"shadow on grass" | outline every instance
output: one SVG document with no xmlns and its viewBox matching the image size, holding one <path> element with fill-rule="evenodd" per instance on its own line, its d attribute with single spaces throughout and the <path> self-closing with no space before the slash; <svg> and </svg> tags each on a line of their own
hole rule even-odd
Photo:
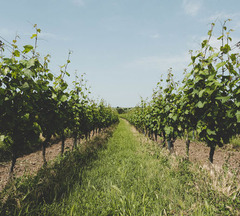
<svg viewBox="0 0 240 216">
<path fill-rule="evenodd" d="M 94 139 L 86 143 L 80 148 L 73 151 L 66 151 L 62 157 L 60 156 L 46 166 L 41 168 L 35 176 L 25 176 L 15 179 L 12 183 L 8 184 L 0 194 L 0 215 L 31 215 L 31 213 L 36 212 L 41 209 L 41 204 L 50 204 L 54 202 L 58 202 L 60 200 L 70 192 L 76 183 L 81 184 L 82 178 L 82 172 L 85 167 L 91 165 L 91 162 L 97 159 L 99 150 L 105 148 L 108 140 L 111 137 L 116 125 L 105 130 L 101 135 L 94 137 Z"/>
</svg>

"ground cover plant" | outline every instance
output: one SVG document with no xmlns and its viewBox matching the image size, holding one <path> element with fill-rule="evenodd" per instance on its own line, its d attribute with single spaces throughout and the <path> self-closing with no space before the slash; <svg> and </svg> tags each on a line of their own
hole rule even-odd
<svg viewBox="0 0 240 216">
<path fill-rule="evenodd" d="M 159 148 L 157 144 L 149 140 L 144 136 L 140 134 L 125 121 L 121 120 L 119 125 L 108 142 L 105 149 L 102 149 L 98 154 L 98 158 L 84 168 L 81 173 L 82 179 L 75 182 L 71 191 L 61 197 L 61 200 L 41 206 L 31 213 L 37 215 L 230 215 L 236 215 L 240 212 L 239 188 L 235 189 L 236 181 L 231 188 L 231 193 L 226 194 L 226 191 L 221 191 L 213 187 L 214 181 L 209 178 L 209 172 L 205 169 L 196 167 L 187 160 L 169 155 L 167 151 Z M 219 180 L 219 184 L 223 183 Z"/>
</svg>

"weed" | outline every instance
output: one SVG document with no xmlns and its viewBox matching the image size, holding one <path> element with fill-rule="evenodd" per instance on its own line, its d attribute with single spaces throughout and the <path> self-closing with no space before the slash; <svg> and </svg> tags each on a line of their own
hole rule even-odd
<svg viewBox="0 0 240 216">
<path fill-rule="evenodd" d="M 238 149 L 240 149 L 240 135 L 237 135 L 231 139 L 230 142 L 233 146 L 233 148 Z"/>
</svg>

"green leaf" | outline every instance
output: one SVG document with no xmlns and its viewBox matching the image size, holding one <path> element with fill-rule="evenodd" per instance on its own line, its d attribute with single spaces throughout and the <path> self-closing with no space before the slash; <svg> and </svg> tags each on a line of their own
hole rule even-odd
<svg viewBox="0 0 240 216">
<path fill-rule="evenodd" d="M 210 57 L 210 59 L 216 58 L 219 54 L 219 52 L 215 53 L 213 53 Z"/>
<path fill-rule="evenodd" d="M 34 37 L 37 37 L 37 34 L 33 34 L 31 37 L 32 40 Z"/>
<path fill-rule="evenodd" d="M 201 98 L 202 97 L 204 92 L 205 92 L 205 89 L 202 89 L 199 93 L 199 97 Z"/>
<path fill-rule="evenodd" d="M 226 46 L 221 46 L 220 50 L 225 54 L 227 54 L 231 49 L 231 47 L 227 44 L 224 45 Z"/>
<path fill-rule="evenodd" d="M 0 142 L 3 142 L 5 138 L 5 136 L 4 135 L 0 135 Z"/>
<path fill-rule="evenodd" d="M 13 53 L 14 56 L 19 57 L 20 57 L 20 52 L 17 50 L 16 49 Z"/>
<path fill-rule="evenodd" d="M 73 99 L 76 100 L 78 100 L 79 97 L 76 93 L 74 96 L 73 94 Z"/>
<path fill-rule="evenodd" d="M 236 62 L 237 58 L 236 55 L 238 54 L 234 53 L 236 54 L 231 54 L 230 57 L 233 62 Z"/>
<path fill-rule="evenodd" d="M 31 45 L 25 45 L 24 48 L 23 53 L 27 53 L 31 51 L 33 48 L 33 46 Z"/>
<path fill-rule="evenodd" d="M 59 100 L 62 102 L 63 102 L 67 101 L 68 97 L 66 95 L 62 95 L 61 99 Z"/>
<path fill-rule="evenodd" d="M 33 76 L 33 72 L 29 69 L 24 69 L 23 71 L 24 75 L 28 77 L 29 78 L 31 78 Z"/>
<path fill-rule="evenodd" d="M 167 135 L 171 134 L 173 128 L 169 126 L 165 126 L 164 129 L 164 130 Z"/>
<path fill-rule="evenodd" d="M 216 132 L 212 130 L 208 129 L 207 130 L 207 134 L 210 135 L 216 135 Z"/>
<path fill-rule="evenodd" d="M 31 59 L 27 61 L 27 66 L 26 64 L 27 68 L 29 68 L 35 65 L 35 59 L 31 58 L 33 59 Z"/>
<path fill-rule="evenodd" d="M 53 78 L 53 74 L 52 73 L 48 73 L 48 77 L 52 82 Z"/>
<path fill-rule="evenodd" d="M 237 122 L 240 123 L 240 111 L 239 109 L 236 113 Z"/>
<path fill-rule="evenodd" d="M 226 116 L 229 118 L 233 118 L 234 117 L 231 111 L 232 110 L 229 110 L 226 112 Z"/>
<path fill-rule="evenodd" d="M 211 94 L 215 91 L 208 88 L 207 87 L 205 92 L 208 96 L 213 95 Z M 219 82 L 215 80 L 214 81 L 213 83 L 216 85 L 214 86 L 217 86 L 219 85 Z"/>
<path fill-rule="evenodd" d="M 204 103 L 200 101 L 195 105 L 199 108 L 203 108 L 205 103 L 204 101 Z"/>
<path fill-rule="evenodd" d="M 172 118 L 175 122 L 177 119 L 177 115 L 175 114 L 176 115 L 172 115 Z"/>
<path fill-rule="evenodd" d="M 54 93 L 52 93 L 52 98 L 55 99 L 57 98 L 57 95 Z"/>
<path fill-rule="evenodd" d="M 26 81 L 22 86 L 23 89 L 29 88 L 29 85 Z"/>
<path fill-rule="evenodd" d="M 208 41 L 209 40 L 203 40 L 202 44 L 202 48 L 203 48 L 207 45 Z"/>
<path fill-rule="evenodd" d="M 41 86 L 42 90 L 47 91 L 49 88 L 49 86 L 43 85 Z"/>
<path fill-rule="evenodd" d="M 214 141 L 214 138 L 207 135 L 208 136 L 206 136 L 209 141 Z"/>
<path fill-rule="evenodd" d="M 192 93 L 194 95 L 198 94 L 197 95 L 199 94 L 199 90 L 198 89 L 194 89 Z"/>
<path fill-rule="evenodd" d="M 170 109 L 169 105 L 166 105 L 165 108 L 165 110 L 167 113 Z"/>
<path fill-rule="evenodd" d="M 11 68 L 7 67 L 5 68 L 3 69 L 5 70 L 2 70 L 3 75 L 7 75 L 10 71 L 10 69 Z"/>
<path fill-rule="evenodd" d="M 66 74 L 67 76 L 71 76 L 70 75 L 67 71 Z"/>
<path fill-rule="evenodd" d="M 216 97 L 217 100 L 221 100 L 222 102 L 223 103 L 224 103 L 230 100 L 232 98 L 229 96 L 223 96 L 219 97 Z"/>
<path fill-rule="evenodd" d="M 25 68 L 26 66 L 28 61 L 24 59 L 20 60 L 19 63 L 21 63 Z"/>
<path fill-rule="evenodd" d="M 217 71 L 220 67 L 222 67 L 227 63 L 225 62 L 221 62 L 217 64 L 216 67 Z"/>
<path fill-rule="evenodd" d="M 236 101 L 235 104 L 237 107 L 240 107 L 240 101 Z"/>
<path fill-rule="evenodd" d="M 29 113 L 26 113 L 22 118 L 26 120 L 28 120 L 30 115 Z"/>
<path fill-rule="evenodd" d="M 213 35 L 212 34 L 212 30 L 209 30 L 208 33 L 209 36 Z"/>
</svg>

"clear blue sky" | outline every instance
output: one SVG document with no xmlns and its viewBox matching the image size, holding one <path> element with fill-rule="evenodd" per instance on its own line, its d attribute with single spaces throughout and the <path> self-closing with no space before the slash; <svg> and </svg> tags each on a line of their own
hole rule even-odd
<svg viewBox="0 0 240 216">
<path fill-rule="evenodd" d="M 33 24 L 37 24 L 42 31 L 39 37 L 39 51 L 42 55 L 51 54 L 50 68 L 54 74 L 59 74 L 59 66 L 65 64 L 69 50 L 73 51 L 68 71 L 72 76 L 67 80 L 71 82 L 74 78 L 74 74 L 77 69 L 78 74 L 85 73 L 94 98 L 102 98 L 112 106 L 128 107 L 135 106 L 140 100 L 140 95 L 144 98 L 151 97 L 152 92 L 161 76 L 166 77 L 167 69 L 172 67 L 176 81 L 183 79 L 183 71 L 190 62 L 189 50 L 199 49 L 201 41 L 205 38 L 210 27 L 210 23 L 216 20 L 216 28 L 214 34 L 217 38 L 220 33 L 221 22 L 230 17 L 233 21 L 227 25 L 235 30 L 232 35 L 234 41 L 240 41 L 240 0 L 234 0 L 40 0 L 9 0 L 1 2 L 0 22 L 0 35 L 9 41 L 13 40 L 16 34 L 20 35 L 19 45 L 33 43 L 29 38 L 34 33 Z"/>
</svg>

